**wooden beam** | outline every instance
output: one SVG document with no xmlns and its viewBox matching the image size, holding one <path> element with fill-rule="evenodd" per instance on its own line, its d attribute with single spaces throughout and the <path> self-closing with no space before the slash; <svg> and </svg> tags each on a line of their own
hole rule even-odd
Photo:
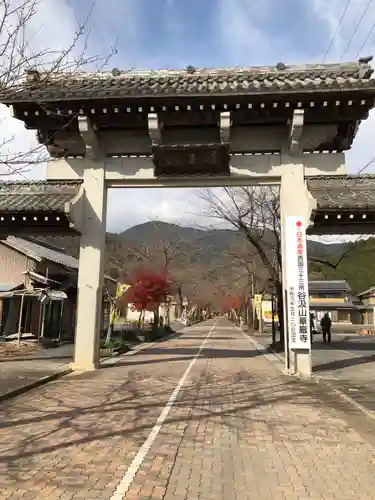
<svg viewBox="0 0 375 500">
<path fill-rule="evenodd" d="M 102 153 L 99 141 L 97 137 L 96 131 L 96 127 L 92 125 L 91 119 L 87 116 L 78 116 L 78 124 L 79 132 L 86 147 L 86 157 L 92 160 L 98 160 L 102 157 Z"/>
<path fill-rule="evenodd" d="M 289 132 L 289 145 L 288 143 L 289 150 L 290 155 L 296 155 L 301 153 L 301 146 L 300 141 L 302 134 L 304 122 L 304 110 L 302 109 L 293 111 L 293 116 L 289 124 L 290 125 Z"/>
<path fill-rule="evenodd" d="M 153 145 L 160 145 L 162 142 L 162 125 L 159 120 L 158 114 L 156 113 L 149 113 L 148 116 L 148 128 L 150 137 Z"/>
<path fill-rule="evenodd" d="M 231 124 L 232 124 L 231 117 L 231 113 L 232 112 L 229 111 L 225 112 L 221 112 L 220 115 L 220 140 L 225 143 L 229 142 L 230 138 Z"/>
</svg>

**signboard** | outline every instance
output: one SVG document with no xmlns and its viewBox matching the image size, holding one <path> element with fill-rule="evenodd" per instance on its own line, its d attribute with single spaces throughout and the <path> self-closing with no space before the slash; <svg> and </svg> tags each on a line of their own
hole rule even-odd
<svg viewBox="0 0 375 500">
<path fill-rule="evenodd" d="M 256 313 L 256 315 L 259 319 L 261 317 L 262 299 L 262 295 L 260 294 L 256 295 L 254 295 L 253 304 L 254 309 Z"/>
<path fill-rule="evenodd" d="M 303 217 L 287 216 L 285 219 L 285 233 L 286 263 L 287 307 L 289 347 L 293 349 L 311 349 L 311 338 L 309 314 L 308 276 L 306 242 L 306 229 Z"/>
<path fill-rule="evenodd" d="M 130 284 L 119 284 L 117 285 L 116 298 L 120 298 L 131 286 Z"/>
<path fill-rule="evenodd" d="M 272 323 L 272 301 L 268 300 L 264 300 L 262 303 L 262 316 L 264 323 L 269 324 L 267 323 Z M 279 321 L 277 312 L 274 312 L 274 319 L 275 323 L 279 323 L 277 322 Z"/>
</svg>

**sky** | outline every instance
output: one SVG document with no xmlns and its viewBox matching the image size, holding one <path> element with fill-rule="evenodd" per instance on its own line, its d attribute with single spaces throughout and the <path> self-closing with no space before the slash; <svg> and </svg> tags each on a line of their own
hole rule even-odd
<svg viewBox="0 0 375 500">
<path fill-rule="evenodd" d="M 190 64 L 196 67 L 221 67 L 273 65 L 281 61 L 289 64 L 318 63 L 322 62 L 345 6 L 347 0 L 264 0 L 257 2 L 250 0 L 97 0 L 93 8 L 92 0 L 39 0 L 39 8 L 29 23 L 25 34 L 34 50 L 46 47 L 59 51 L 70 44 L 79 20 L 83 21 L 91 10 L 88 26 L 91 33 L 88 44 L 88 53 L 106 55 L 115 43 L 118 51 L 111 59 L 108 68 L 183 68 Z M 194 214 L 199 214 L 201 204 L 194 189 L 144 190 L 110 190 L 108 205 L 108 231 L 120 231 L 130 226 L 155 218 L 187 225 L 203 222 Z M 359 55 L 372 55 L 375 50 L 375 0 L 366 11 L 369 0 L 352 0 L 325 62 L 357 60 Z M 353 147 L 347 154 L 348 172 L 358 172 L 375 154 L 375 113 L 361 126 Z M 6 108 L 1 106 L 0 138 L 15 138 L 6 146 L 15 151 L 27 151 L 36 145 L 35 132 L 25 130 L 22 123 L 10 117 Z M 17 178 L 24 179 L 41 179 L 45 177 L 45 165 L 37 165 Z M 83 48 L 78 43 L 77 53 Z M 12 3 L 26 0 L 12 0 Z"/>
</svg>

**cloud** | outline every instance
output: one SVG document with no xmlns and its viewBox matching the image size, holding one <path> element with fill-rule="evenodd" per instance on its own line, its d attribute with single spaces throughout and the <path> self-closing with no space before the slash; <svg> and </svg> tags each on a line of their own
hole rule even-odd
<svg viewBox="0 0 375 500">
<path fill-rule="evenodd" d="M 344 17 L 337 31 L 338 24 L 341 19 L 347 4 L 347 0 L 330 0 L 328 3 L 323 0 L 312 0 L 312 6 L 317 17 L 324 23 L 329 24 L 331 37 L 337 32 L 333 43 L 329 55 L 329 60 L 336 61 L 341 59 L 346 60 L 352 59 L 356 60 L 358 56 L 358 51 L 362 49 L 361 53 L 362 55 L 371 50 L 375 40 L 375 28 L 374 24 L 375 10 L 375 5 L 367 0 L 352 0 L 349 4 Z"/>
<path fill-rule="evenodd" d="M 172 188 L 164 189 L 142 188 L 117 190 L 113 189 L 109 190 L 107 212 L 108 230 L 112 232 L 118 232 L 123 230 L 127 227 L 145 222 L 152 219 L 156 219 L 168 222 L 172 222 L 184 225 L 194 225 L 199 217 L 201 207 L 197 202 L 197 190 L 193 188 Z"/>
<path fill-rule="evenodd" d="M 342 0 L 286 0 L 279 2 L 264 0 L 261 4 L 248 0 L 220 0 L 216 18 L 219 41 L 224 58 L 239 66 L 275 64 L 279 61 L 294 63 L 312 63 L 321 62 L 326 53 L 333 36 L 337 32 L 328 54 L 327 61 L 352 60 L 358 59 L 358 51 L 362 48 L 360 55 L 366 55 L 375 49 L 375 3 L 371 3 L 367 11 L 368 0 L 352 0 L 338 31 L 337 27 L 347 2 Z M 369 118 L 361 124 L 352 148 L 346 155 L 348 172 L 353 173 L 358 172 L 375 154 L 375 144 L 373 140 L 373 131 L 375 127 L 375 113 L 371 112 Z M 374 172 L 375 168 L 373 164 L 366 172 Z"/>
</svg>

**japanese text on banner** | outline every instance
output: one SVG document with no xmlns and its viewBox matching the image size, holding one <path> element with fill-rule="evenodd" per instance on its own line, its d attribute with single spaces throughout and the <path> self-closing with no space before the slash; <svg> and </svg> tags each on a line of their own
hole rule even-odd
<svg viewBox="0 0 375 500">
<path fill-rule="evenodd" d="M 292 216 L 285 217 L 285 241 L 287 250 L 286 259 L 286 278 L 287 300 L 287 312 L 288 328 L 289 346 L 293 349 L 305 349 L 310 347 L 310 332 L 309 309 L 308 282 L 307 260 L 306 247 L 306 236 L 304 222 L 300 217 Z"/>
<path fill-rule="evenodd" d="M 306 291 L 307 272 L 307 262 L 305 262 L 306 250 L 304 247 L 304 240 L 305 240 L 301 221 L 297 221 L 296 225 L 297 233 L 297 256 L 298 278 L 298 290 L 297 294 L 298 300 L 298 322 L 299 340 L 303 343 L 307 343 L 309 339 L 309 330 L 308 307 L 308 299 Z"/>
</svg>

